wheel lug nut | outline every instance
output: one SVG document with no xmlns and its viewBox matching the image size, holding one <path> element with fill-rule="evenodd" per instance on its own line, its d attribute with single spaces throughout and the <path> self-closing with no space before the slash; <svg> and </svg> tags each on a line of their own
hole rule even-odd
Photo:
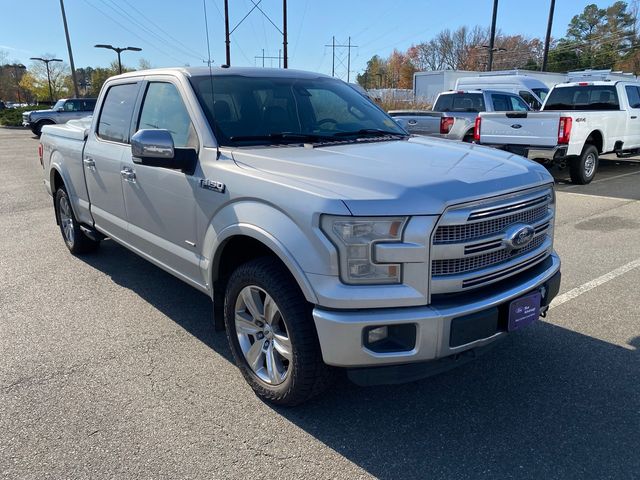
<svg viewBox="0 0 640 480">
<path fill-rule="evenodd" d="M 263 337 L 264 339 L 264 334 L 261 332 L 257 332 L 256 336 L 260 341 Z"/>
</svg>

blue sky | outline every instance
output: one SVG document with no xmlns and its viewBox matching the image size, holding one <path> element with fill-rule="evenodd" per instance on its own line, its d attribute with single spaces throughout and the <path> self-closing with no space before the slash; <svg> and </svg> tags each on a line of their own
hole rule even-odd
<svg viewBox="0 0 640 480">
<path fill-rule="evenodd" d="M 368 0 L 288 0 L 289 67 L 331 73 L 331 49 L 323 46 L 330 43 L 334 34 L 338 43 L 346 43 L 349 36 L 357 47 L 352 50 L 351 66 L 352 76 L 363 69 L 368 59 L 374 54 L 387 55 L 395 48 L 404 50 L 414 43 L 429 39 L 444 28 L 454 29 L 462 25 L 490 25 L 493 0 L 396 0 L 387 2 Z M 76 66 L 106 66 L 116 57 L 114 52 L 92 48 L 97 43 L 142 47 L 143 52 L 123 52 L 123 63 L 135 66 L 141 57 L 149 60 L 154 67 L 184 65 L 202 65 L 207 56 L 205 29 L 202 0 L 159 1 L 147 0 L 66 0 L 65 4 Z M 10 60 L 17 60 L 28 65 L 29 57 L 53 54 L 68 61 L 67 51 L 58 0 L 40 0 L 33 2 L 10 0 L 0 0 L 4 18 L 0 32 L 0 49 L 8 51 Z M 231 54 L 233 65 L 262 65 L 262 60 L 256 60 L 264 47 L 266 56 L 277 56 L 282 40 L 279 32 L 255 9 L 232 35 Z M 497 24 L 502 33 L 544 37 L 550 1 L 500 0 Z M 224 63 L 224 43 L 223 0 L 207 0 L 212 57 L 215 66 Z M 557 0 L 553 32 L 554 37 L 564 36 L 569 20 L 591 2 L 605 7 L 614 1 Z M 229 0 L 232 29 L 251 8 L 251 0 Z M 282 0 L 261 0 L 260 7 L 280 28 L 282 11 Z M 346 78 L 346 48 L 336 61 L 336 73 Z M 277 60 L 266 60 L 266 66 L 277 66 Z"/>
</svg>

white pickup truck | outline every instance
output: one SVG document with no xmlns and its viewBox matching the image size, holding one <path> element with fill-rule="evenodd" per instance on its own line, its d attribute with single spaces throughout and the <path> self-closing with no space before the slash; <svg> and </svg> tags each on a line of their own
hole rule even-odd
<svg viewBox="0 0 640 480">
<path fill-rule="evenodd" d="M 287 70 L 200 67 L 131 72 L 109 79 L 102 88 L 92 120 L 43 127 L 41 155 L 45 186 L 53 198 L 55 217 L 69 251 L 77 255 L 95 250 L 106 236 L 212 297 L 216 327 L 226 329 L 230 348 L 242 374 L 258 395 L 276 404 L 294 405 L 323 390 L 335 367 L 344 368 L 357 383 L 398 383 L 466 361 L 508 333 L 536 321 L 559 290 L 560 261 L 553 248 L 555 205 L 553 179 L 545 168 L 515 155 L 479 146 L 410 136 L 379 108 L 344 82 L 318 74 Z"/>
<path fill-rule="evenodd" d="M 578 184 L 586 184 L 592 181 L 597 171 L 599 154 L 614 152 L 620 157 L 636 153 L 640 148 L 640 84 L 632 82 L 595 81 L 591 82 L 575 82 L 556 85 L 550 92 L 540 112 L 480 113 L 475 126 L 474 136 L 477 143 L 503 149 L 548 164 L 569 165 L 571 180 Z"/>
</svg>

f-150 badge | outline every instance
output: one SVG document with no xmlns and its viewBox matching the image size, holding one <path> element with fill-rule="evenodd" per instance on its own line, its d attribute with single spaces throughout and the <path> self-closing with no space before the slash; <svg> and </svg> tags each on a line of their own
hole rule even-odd
<svg viewBox="0 0 640 480">
<path fill-rule="evenodd" d="M 201 188 L 202 188 L 214 191 L 221 193 L 224 193 L 226 188 L 224 183 L 207 179 L 202 179 L 201 178 L 200 183 Z"/>
</svg>

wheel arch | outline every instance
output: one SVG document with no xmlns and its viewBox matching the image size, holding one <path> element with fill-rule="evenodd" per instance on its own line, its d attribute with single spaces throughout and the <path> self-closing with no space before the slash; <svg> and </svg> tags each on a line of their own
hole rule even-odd
<svg viewBox="0 0 640 480">
<path fill-rule="evenodd" d="M 265 230 L 255 225 L 239 223 L 226 228 L 217 236 L 214 249 L 207 270 L 207 278 L 211 279 L 212 292 L 215 302 L 224 291 L 228 278 L 236 267 L 252 259 L 264 256 L 272 256 L 280 261 L 290 273 L 298 285 L 306 300 L 312 303 L 317 303 L 317 297 L 304 271 L 290 250 L 279 240 Z"/>
<path fill-rule="evenodd" d="M 585 141 L 585 145 L 590 144 L 594 146 L 598 150 L 598 154 L 602 154 L 604 150 L 604 136 L 600 130 L 593 130 L 587 137 Z"/>
</svg>

